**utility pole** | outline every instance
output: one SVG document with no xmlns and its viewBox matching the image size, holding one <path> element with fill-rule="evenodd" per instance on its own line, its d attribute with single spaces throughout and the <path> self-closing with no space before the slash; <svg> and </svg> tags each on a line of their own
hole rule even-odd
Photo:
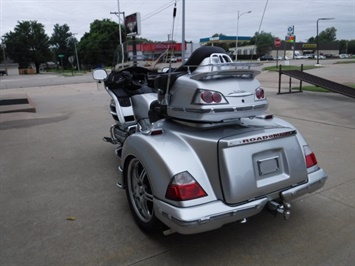
<svg viewBox="0 0 355 266">
<path fill-rule="evenodd" d="M 3 58 L 4 62 L 6 75 L 8 75 L 7 61 L 6 58 L 5 50 L 6 46 L 3 40 L 2 41 L 2 46 L 1 44 L 2 48 L 3 56 L 4 60 Z"/>
<path fill-rule="evenodd" d="M 185 0 L 183 0 L 182 3 L 182 49 L 181 47 L 182 51 L 182 65 L 185 61 Z"/>
<path fill-rule="evenodd" d="M 76 41 L 74 37 L 73 36 L 77 35 L 77 33 L 73 33 L 72 35 L 72 39 L 74 43 L 74 46 L 76 55 L 76 59 L 77 63 L 78 71 L 80 71 L 80 68 L 78 56 L 76 44 Z"/>
<path fill-rule="evenodd" d="M 120 14 L 124 14 L 124 12 L 121 13 L 120 10 L 120 5 L 119 0 L 117 0 L 118 12 L 110 12 L 110 14 L 114 14 L 118 17 L 119 29 L 119 41 L 121 48 L 121 52 L 122 64 L 123 66 L 124 60 L 124 50 L 122 42 L 122 36 L 121 25 L 121 21 Z"/>
</svg>

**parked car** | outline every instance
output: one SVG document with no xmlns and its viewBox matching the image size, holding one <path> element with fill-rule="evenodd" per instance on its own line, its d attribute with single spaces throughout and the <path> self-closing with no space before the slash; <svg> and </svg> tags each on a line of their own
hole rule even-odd
<svg viewBox="0 0 355 266">
<path fill-rule="evenodd" d="M 269 55 L 264 55 L 259 58 L 257 59 L 260 61 L 270 61 L 274 60 L 273 56 Z"/>
<path fill-rule="evenodd" d="M 0 74 L 1 76 L 8 75 L 6 70 L 0 70 Z"/>
<path fill-rule="evenodd" d="M 294 54 L 294 59 L 305 59 L 305 57 L 303 55 L 297 54 L 295 56 Z"/>
<path fill-rule="evenodd" d="M 305 54 L 302 56 L 306 59 L 313 59 L 314 58 L 314 54 Z"/>
<path fill-rule="evenodd" d="M 326 57 L 322 55 L 320 55 L 319 54 L 319 59 L 326 59 Z M 316 60 L 318 57 L 316 54 L 314 57 Z"/>
<path fill-rule="evenodd" d="M 51 69 L 55 69 L 57 68 L 57 64 L 53 62 L 48 62 L 40 64 L 40 71 L 47 71 Z"/>
<path fill-rule="evenodd" d="M 143 55 L 133 55 L 129 57 L 128 60 L 131 61 L 145 61 L 146 59 L 147 58 Z"/>
<path fill-rule="evenodd" d="M 291 59 L 286 56 L 280 56 L 279 55 L 278 60 L 288 60 Z"/>
<path fill-rule="evenodd" d="M 344 59 L 345 58 L 349 58 L 349 55 L 345 54 L 341 54 L 340 53 L 339 58 Z"/>
<path fill-rule="evenodd" d="M 176 63 L 177 62 L 177 58 L 174 56 L 170 56 L 172 57 L 167 57 L 166 63 L 167 62 Z"/>
</svg>

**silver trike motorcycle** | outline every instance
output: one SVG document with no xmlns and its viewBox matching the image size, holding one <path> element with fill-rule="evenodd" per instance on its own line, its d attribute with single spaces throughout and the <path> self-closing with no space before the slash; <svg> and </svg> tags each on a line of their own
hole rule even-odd
<svg viewBox="0 0 355 266">
<path fill-rule="evenodd" d="M 110 137 L 104 137 L 105 141 L 117 145 L 115 152 L 119 159 L 118 176 L 118 186 L 126 190 L 127 197 L 133 216 L 139 227 L 146 231 L 153 231 L 161 225 L 165 226 L 165 233 L 177 232 L 183 234 L 192 234 L 217 229 L 228 223 L 235 222 L 243 222 L 265 209 L 282 214 L 286 220 L 290 217 L 291 201 L 307 193 L 310 193 L 322 187 L 328 176 L 318 165 L 315 155 L 298 130 L 288 122 L 266 113 L 268 102 L 263 88 L 255 77 L 259 72 L 251 69 L 253 64 L 234 63 L 222 48 L 215 47 L 201 47 L 195 51 L 187 61 L 175 70 L 163 73 L 136 66 L 112 72 L 108 75 L 104 69 L 93 70 L 93 79 L 104 81 L 105 89 L 112 98 L 110 105 L 110 112 L 115 122 L 110 129 Z"/>
</svg>

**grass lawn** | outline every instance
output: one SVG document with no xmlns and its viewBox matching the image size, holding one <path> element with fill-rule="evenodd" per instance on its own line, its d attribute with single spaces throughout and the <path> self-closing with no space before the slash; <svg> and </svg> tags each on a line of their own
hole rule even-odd
<svg viewBox="0 0 355 266">
<path fill-rule="evenodd" d="M 301 70 L 301 66 L 290 65 L 288 66 L 282 65 L 282 69 L 285 70 Z M 279 71 L 279 67 L 274 66 L 270 66 L 262 69 L 264 71 Z M 312 69 L 319 68 L 318 66 L 310 65 L 304 65 L 303 68 L 303 70 L 308 70 Z"/>
<path fill-rule="evenodd" d="M 339 61 L 334 64 L 346 64 L 355 63 L 355 60 L 350 59 L 346 61 L 345 60 L 343 61 Z"/>
<path fill-rule="evenodd" d="M 77 76 L 81 76 L 85 74 L 86 74 L 86 72 L 78 71 L 73 71 L 75 72 L 71 72 L 57 73 L 63 75 L 64 77 Z"/>
</svg>

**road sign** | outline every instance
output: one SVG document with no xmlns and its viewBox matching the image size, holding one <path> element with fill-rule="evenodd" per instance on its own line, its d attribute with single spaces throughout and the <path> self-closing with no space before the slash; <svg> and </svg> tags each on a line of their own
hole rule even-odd
<svg viewBox="0 0 355 266">
<path fill-rule="evenodd" d="M 59 54 L 58 56 L 59 58 L 63 58 L 65 56 L 63 54 Z"/>
<path fill-rule="evenodd" d="M 68 60 L 72 65 L 74 61 L 74 56 L 70 56 L 68 59 Z"/>
<path fill-rule="evenodd" d="M 286 42 L 294 43 L 295 41 L 296 36 L 294 35 L 290 35 L 292 36 L 286 36 L 285 38 Z"/>
<path fill-rule="evenodd" d="M 292 25 L 293 26 L 288 26 L 287 33 L 288 36 L 290 36 L 294 34 L 294 26 Z"/>
<path fill-rule="evenodd" d="M 275 46 L 276 47 L 280 47 L 281 43 L 281 39 L 277 38 L 276 38 L 274 42 Z"/>
</svg>

